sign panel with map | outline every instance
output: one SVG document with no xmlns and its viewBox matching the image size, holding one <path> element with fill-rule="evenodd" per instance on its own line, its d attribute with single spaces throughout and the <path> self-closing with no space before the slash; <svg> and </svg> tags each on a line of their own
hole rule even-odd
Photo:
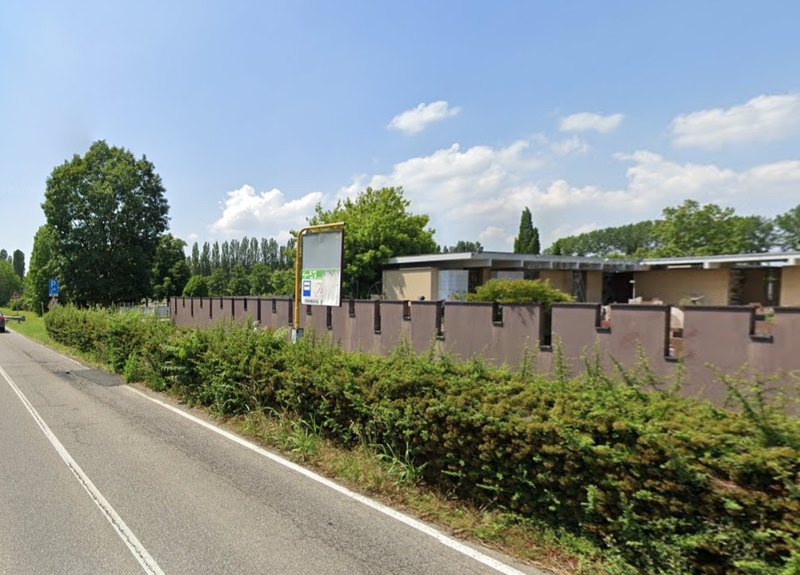
<svg viewBox="0 0 800 575">
<path fill-rule="evenodd" d="M 301 235 L 302 247 L 301 303 L 305 305 L 330 306 L 339 306 L 341 301 L 342 266 L 343 253 L 343 230 Z"/>
</svg>

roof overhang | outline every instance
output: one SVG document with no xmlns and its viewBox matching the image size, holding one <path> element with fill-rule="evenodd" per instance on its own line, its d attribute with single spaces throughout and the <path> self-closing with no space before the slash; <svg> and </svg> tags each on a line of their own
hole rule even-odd
<svg viewBox="0 0 800 575">
<path fill-rule="evenodd" d="M 795 266 L 800 265 L 800 252 L 774 252 L 770 253 L 744 254 L 663 258 L 648 258 L 641 260 L 641 264 L 649 269 L 679 269 L 684 268 L 707 269 L 717 269 L 725 267 L 762 267 Z"/>
<path fill-rule="evenodd" d="M 462 268 L 487 268 L 501 270 L 558 270 L 633 271 L 644 269 L 637 261 L 612 258 L 602 258 L 563 256 L 547 256 L 528 254 L 516 254 L 504 252 L 466 252 L 462 253 L 430 254 L 411 256 L 401 256 L 390 258 L 384 266 L 388 268 L 402 268 L 426 266 L 443 269 Z"/>
</svg>

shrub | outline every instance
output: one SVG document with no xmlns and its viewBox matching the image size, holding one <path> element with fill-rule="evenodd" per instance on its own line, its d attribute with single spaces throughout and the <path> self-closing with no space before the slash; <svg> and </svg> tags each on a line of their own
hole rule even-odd
<svg viewBox="0 0 800 575">
<path fill-rule="evenodd" d="M 182 294 L 183 297 L 207 297 L 209 294 L 209 289 L 207 280 L 204 276 L 198 275 L 193 275 L 188 281 L 184 287 Z"/>
<path fill-rule="evenodd" d="M 21 297 L 17 298 L 12 298 L 8 304 L 9 308 L 13 311 L 23 311 L 27 310 L 27 307 L 25 299 Z"/>
<path fill-rule="evenodd" d="M 490 301 L 502 303 L 538 303 L 548 306 L 553 303 L 573 301 L 572 296 L 552 287 L 548 281 L 515 279 L 492 279 L 477 288 L 475 293 L 466 295 L 467 301 Z"/>
</svg>

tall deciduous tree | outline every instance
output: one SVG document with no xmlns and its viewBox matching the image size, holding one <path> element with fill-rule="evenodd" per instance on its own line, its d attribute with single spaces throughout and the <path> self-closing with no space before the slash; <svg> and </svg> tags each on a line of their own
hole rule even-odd
<svg viewBox="0 0 800 575">
<path fill-rule="evenodd" d="M 15 272 L 11 263 L 6 259 L 0 261 L 0 305 L 6 305 L 13 294 L 21 292 L 22 288 L 22 281 Z"/>
<path fill-rule="evenodd" d="M 208 272 L 204 272 L 204 275 L 210 275 L 211 271 L 221 266 L 221 259 L 219 243 L 216 240 L 211 247 L 210 264 L 210 268 Z"/>
<path fill-rule="evenodd" d="M 181 294 L 191 275 L 186 260 L 184 253 L 185 242 L 166 233 L 161 237 L 156 250 L 153 267 L 151 273 L 152 293 L 155 298 L 160 300 Z"/>
<path fill-rule="evenodd" d="M 765 251 L 771 242 L 768 236 L 771 224 L 762 218 L 736 216 L 733 208 L 723 208 L 715 204 L 702 205 L 694 200 L 686 200 L 681 206 L 664 208 L 663 217 L 656 225 L 654 232 L 658 245 L 654 255 L 665 257 L 745 253 Z"/>
<path fill-rule="evenodd" d="M 191 261 L 190 270 L 193 275 L 200 274 L 200 251 L 199 247 L 198 242 L 195 241 L 192 247 L 191 256 L 190 263 Z"/>
<path fill-rule="evenodd" d="M 364 297 L 374 292 L 381 278 L 382 266 L 387 259 L 394 256 L 411 255 L 437 252 L 438 247 L 433 238 L 434 231 L 428 228 L 429 219 L 428 215 L 416 215 L 409 211 L 410 202 L 404 198 L 401 186 L 376 189 L 368 188 L 354 199 L 339 201 L 334 209 L 326 211 L 318 203 L 314 217 L 309 221 L 313 225 L 345 221 L 345 250 L 344 293 Z"/>
<path fill-rule="evenodd" d="M 211 274 L 212 267 L 210 249 L 208 242 L 204 242 L 201 253 L 200 258 L 199 270 L 195 273 L 206 276 Z"/>
<path fill-rule="evenodd" d="M 45 225 L 39 228 L 35 235 L 29 264 L 29 270 L 25 282 L 25 290 L 24 295 L 28 308 L 41 315 L 46 308 L 49 300 L 49 279 L 58 279 L 57 260 L 57 240 L 55 231 L 51 226 Z"/>
<path fill-rule="evenodd" d="M 83 158 L 76 155 L 69 161 L 55 168 L 48 179 L 43 207 L 48 224 L 54 228 L 57 239 L 57 250 L 63 288 L 70 300 L 80 304 L 109 304 L 115 302 L 136 301 L 150 295 L 150 274 L 159 238 L 167 227 L 168 207 L 160 177 L 146 158 L 136 159 L 130 151 L 110 146 L 104 141 L 96 141 Z"/>
<path fill-rule="evenodd" d="M 519 231 L 514 241 L 514 253 L 535 254 L 540 254 L 540 241 L 538 228 L 533 226 L 532 215 L 528 207 L 525 207 L 521 215 Z"/>
<path fill-rule="evenodd" d="M 777 229 L 778 243 L 783 249 L 796 251 L 800 251 L 800 204 L 785 213 L 775 217 L 775 222 Z"/>
</svg>

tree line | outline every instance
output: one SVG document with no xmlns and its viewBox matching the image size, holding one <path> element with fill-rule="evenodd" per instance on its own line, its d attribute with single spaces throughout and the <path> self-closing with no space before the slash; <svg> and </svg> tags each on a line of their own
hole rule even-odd
<svg viewBox="0 0 800 575">
<path fill-rule="evenodd" d="M 681 205 L 664 208 L 661 219 L 605 228 L 581 234 L 559 238 L 545 250 L 546 254 L 553 255 L 642 258 L 719 255 L 743 253 L 763 253 L 777 249 L 792 251 L 800 250 L 800 205 L 774 218 L 759 216 L 743 216 L 736 214 L 734 209 L 713 204 L 701 204 L 695 200 L 685 200 Z"/>
<path fill-rule="evenodd" d="M 175 296 L 286 295 L 294 293 L 294 238 L 281 245 L 273 238 L 246 237 L 220 242 L 194 242 L 187 256 L 185 242 L 167 232 L 169 208 L 161 178 L 146 157 L 137 158 L 125 148 L 111 147 L 103 140 L 94 142 L 84 156 L 77 155 L 54 168 L 47 180 L 43 209 L 47 222 L 36 233 L 26 276 L 24 253 L 0 250 L 0 305 L 5 305 L 12 294 L 24 290 L 24 303 L 31 309 L 42 312 L 49 302 L 49 279 L 60 280 L 59 301 L 102 306 Z M 800 206 L 772 219 L 759 216 L 740 216 L 732 209 L 688 200 L 679 206 L 664 208 L 661 219 L 602 229 L 556 240 L 544 253 L 554 255 L 620 257 L 661 257 L 765 252 L 777 248 L 800 251 Z M 401 186 L 366 190 L 326 211 L 319 203 L 307 221 L 311 225 L 344 222 L 344 245 L 343 296 L 358 298 L 381 292 L 381 272 L 385 261 L 390 257 L 445 252 L 480 252 L 483 248 L 479 241 L 462 240 L 451 246 L 438 246 L 427 215 L 412 213 Z M 514 245 L 514 253 L 540 254 L 540 235 L 529 207 L 523 208 Z"/>
<path fill-rule="evenodd" d="M 191 274 L 184 287 L 177 293 L 189 297 L 195 297 L 233 295 L 288 295 L 294 292 L 294 263 L 295 241 L 292 237 L 282 246 L 273 238 L 250 238 L 246 236 L 239 240 L 216 242 L 204 242 L 202 247 L 195 241 L 186 262 Z"/>
</svg>

